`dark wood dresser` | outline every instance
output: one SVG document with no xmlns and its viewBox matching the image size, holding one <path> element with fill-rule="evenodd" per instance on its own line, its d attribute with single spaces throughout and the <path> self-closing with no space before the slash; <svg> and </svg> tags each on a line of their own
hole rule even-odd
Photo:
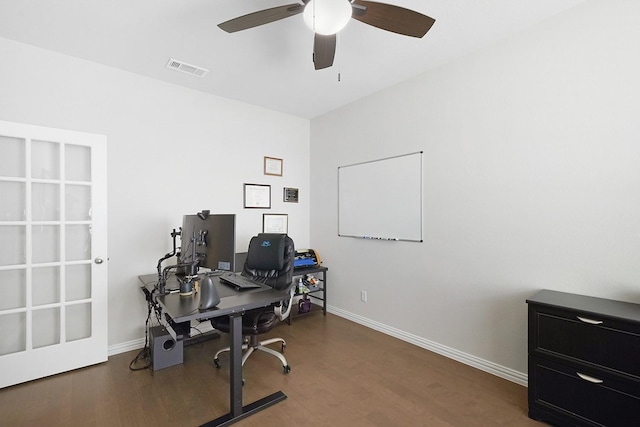
<svg viewBox="0 0 640 427">
<path fill-rule="evenodd" d="M 548 290 L 543 290 L 528 299 L 528 393 L 529 417 L 558 426 L 640 426 L 640 304 L 609 300 Z"/>
</svg>

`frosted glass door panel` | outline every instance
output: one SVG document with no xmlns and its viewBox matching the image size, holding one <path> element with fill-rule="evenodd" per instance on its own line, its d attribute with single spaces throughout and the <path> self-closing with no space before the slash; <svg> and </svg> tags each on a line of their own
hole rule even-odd
<svg viewBox="0 0 640 427">
<path fill-rule="evenodd" d="M 32 238 L 33 242 L 32 249 L 33 264 L 55 262 L 60 261 L 60 227 L 56 225 L 37 225 L 32 227 Z"/>
<path fill-rule="evenodd" d="M 6 310 L 24 308 L 26 304 L 26 269 L 14 269 L 12 270 L 0 270 L 0 310 Z"/>
<path fill-rule="evenodd" d="M 25 140 L 23 139 L 0 135 L 0 147 L 2 154 L 0 157 L 0 176 L 9 177 L 25 177 Z"/>
<path fill-rule="evenodd" d="M 49 304 L 60 303 L 61 301 L 60 297 L 61 293 L 60 288 L 60 268 L 56 266 L 57 267 L 46 267 L 34 268 L 32 271 L 33 292 L 32 301 L 33 306 L 37 306 Z"/>
<path fill-rule="evenodd" d="M 32 183 L 32 217 L 33 221 L 56 221 L 60 219 L 60 187 L 58 184 Z"/>
<path fill-rule="evenodd" d="M 60 179 L 60 144 L 51 142 L 33 140 L 31 145 L 32 153 L 32 172 L 31 174 L 33 178 L 46 179 Z"/>
<path fill-rule="evenodd" d="M 19 182 L 5 181 L 0 183 L 0 220 L 5 221 L 24 221 L 26 216 L 26 205 L 25 200 L 26 188 L 25 183 Z"/>
<path fill-rule="evenodd" d="M 76 301 L 91 298 L 91 288 L 90 284 L 91 272 L 91 264 L 81 264 L 79 265 L 69 265 L 66 269 L 66 284 L 65 288 L 66 292 L 66 301 Z"/>
<path fill-rule="evenodd" d="M 90 147 L 73 145 L 66 145 L 66 179 L 70 181 L 91 181 L 91 152 Z"/>
<path fill-rule="evenodd" d="M 67 261 L 88 260 L 91 258 L 91 236 L 90 227 L 87 225 L 74 225 L 66 227 L 66 249 L 67 247 L 66 257 Z"/>
<path fill-rule="evenodd" d="M 26 263 L 26 227 L 22 225 L 0 225 L 0 242 L 3 242 L 0 246 L 0 266 L 13 265 L 21 265 Z"/>
<path fill-rule="evenodd" d="M 65 194 L 66 198 L 65 203 L 65 212 L 67 220 L 74 221 L 88 221 L 91 217 L 91 189 L 89 186 L 81 185 L 65 185 Z"/>
<path fill-rule="evenodd" d="M 91 303 L 83 303 L 81 304 L 68 305 L 66 312 L 66 328 L 65 332 L 67 341 L 74 341 L 91 337 Z"/>
<path fill-rule="evenodd" d="M 58 344 L 61 342 L 60 337 L 60 307 L 52 307 L 54 308 L 41 309 L 32 311 L 32 332 L 33 348 L 39 348 Z"/>
<path fill-rule="evenodd" d="M 2 340 L 2 344 L 0 347 L 0 356 L 14 353 L 23 352 L 26 350 L 26 312 L 18 312 L 20 313 L 15 313 L 0 315 L 0 322 L 3 326 Z"/>
</svg>

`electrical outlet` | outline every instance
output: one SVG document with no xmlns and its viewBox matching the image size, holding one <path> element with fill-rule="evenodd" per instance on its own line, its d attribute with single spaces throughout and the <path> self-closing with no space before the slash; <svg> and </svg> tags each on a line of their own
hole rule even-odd
<svg viewBox="0 0 640 427">
<path fill-rule="evenodd" d="M 363 302 L 367 302 L 367 292 L 363 290 L 362 292 L 361 290 L 361 301 Z"/>
</svg>

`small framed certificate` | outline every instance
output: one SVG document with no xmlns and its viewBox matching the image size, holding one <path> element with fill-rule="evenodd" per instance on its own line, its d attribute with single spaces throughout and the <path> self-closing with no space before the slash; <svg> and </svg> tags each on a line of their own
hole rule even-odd
<svg viewBox="0 0 640 427">
<path fill-rule="evenodd" d="M 283 174 L 283 160 L 278 158 L 264 156 L 264 175 L 280 176 L 284 175 Z"/>
<path fill-rule="evenodd" d="M 288 231 L 288 214 L 263 214 L 263 233 L 281 233 L 286 234 Z"/>
<path fill-rule="evenodd" d="M 244 208 L 256 208 L 271 209 L 271 185 L 252 184 L 248 184 L 244 183 Z"/>
</svg>

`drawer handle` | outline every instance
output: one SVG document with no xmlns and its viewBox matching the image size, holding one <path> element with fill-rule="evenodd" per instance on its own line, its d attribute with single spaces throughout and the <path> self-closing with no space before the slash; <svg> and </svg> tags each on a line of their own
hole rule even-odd
<svg viewBox="0 0 640 427">
<path fill-rule="evenodd" d="M 593 377 L 577 372 L 576 373 L 580 378 L 584 380 L 595 384 L 599 384 L 604 382 L 604 381 L 597 378 Z"/>
<path fill-rule="evenodd" d="M 581 321 L 585 323 L 596 325 L 602 324 L 603 322 L 604 321 L 594 320 L 578 316 L 576 317 Z"/>
</svg>

